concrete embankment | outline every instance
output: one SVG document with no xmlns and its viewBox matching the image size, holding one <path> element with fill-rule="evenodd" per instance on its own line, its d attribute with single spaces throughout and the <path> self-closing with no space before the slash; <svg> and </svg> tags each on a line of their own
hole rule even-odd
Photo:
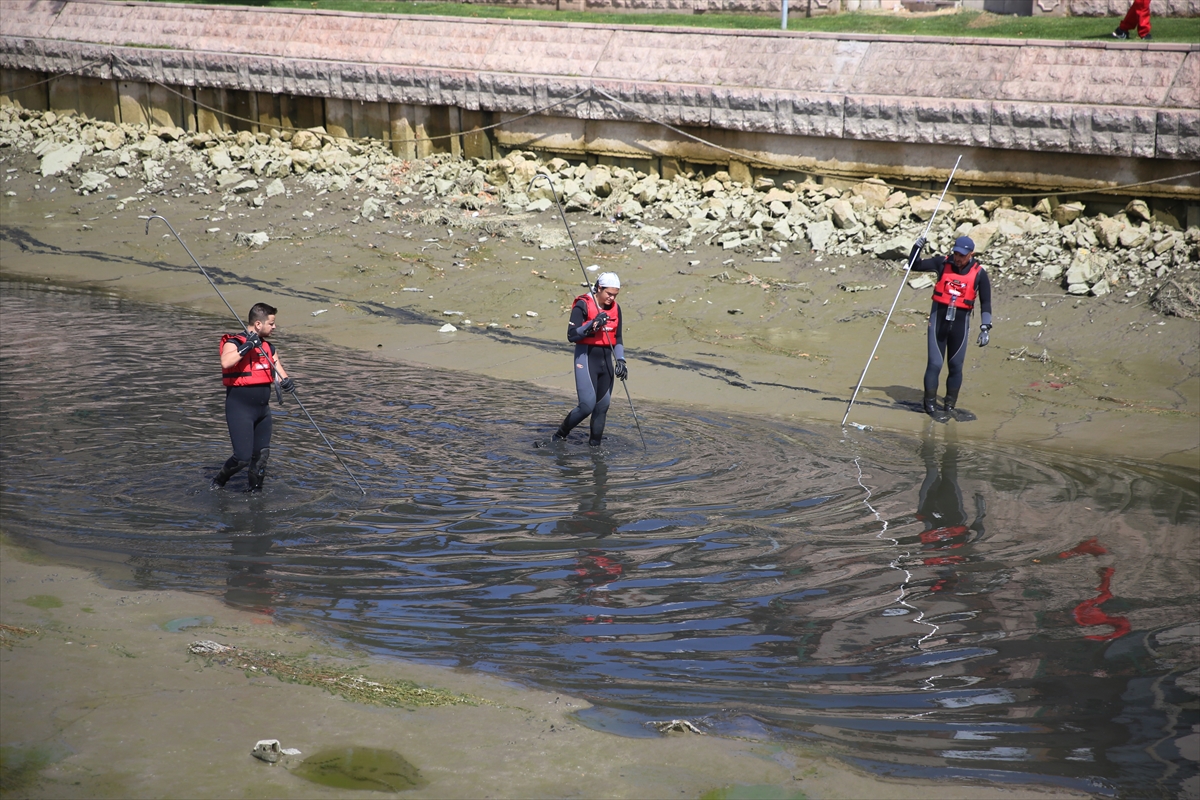
<svg viewBox="0 0 1200 800">
<path fill-rule="evenodd" d="M 174 7 L 158 3 L 0 1 L 0 63 L 6 96 L 28 108 L 78 111 L 102 120 L 163 124 L 198 131 L 323 127 L 333 135 L 385 139 L 397 155 L 416 157 L 440 150 L 486 159 L 515 148 L 656 172 L 668 178 L 690 166 L 718 164 L 744 183 L 759 175 L 806 171 L 852 179 L 877 176 L 929 189 L 962 153 L 959 187 L 1095 191 L 1153 180 L 1135 193 L 1195 204 L 1197 177 L 1172 177 L 1200 171 L 1200 45 L 1099 42 L 1047 42 L 647 28 L 239 8 Z"/>
</svg>

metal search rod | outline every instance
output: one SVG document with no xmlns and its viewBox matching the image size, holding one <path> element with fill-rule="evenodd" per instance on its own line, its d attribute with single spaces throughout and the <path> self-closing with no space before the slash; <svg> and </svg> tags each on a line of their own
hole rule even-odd
<svg viewBox="0 0 1200 800">
<path fill-rule="evenodd" d="M 544 179 L 549 187 L 559 212 L 559 216 L 565 226 L 582 273 L 585 279 L 585 283 L 593 295 L 592 288 L 593 282 L 588 275 L 584 266 L 571 230 L 569 225 L 566 220 L 565 213 L 557 192 L 554 187 L 551 177 L 545 173 L 537 173 L 531 180 L 529 185 L 530 189 L 539 178 Z"/>
<path fill-rule="evenodd" d="M 917 252 L 912 254 L 884 324 L 881 330 L 846 409 L 841 425 L 845 426 L 852 407 L 860 390 L 878 347 L 881 341 L 909 274 L 921 253 Z M 963 156 L 959 155 L 936 205 L 935 210 L 920 238 L 926 238 L 930 230 Z"/>
<path fill-rule="evenodd" d="M 647 452 L 647 448 L 643 433 L 638 418 L 636 414 L 628 388 L 625 380 L 621 380 L 622 385 L 624 388 L 630 408 L 642 442 L 644 453 Z"/>
<path fill-rule="evenodd" d="M 545 180 L 555 200 L 556 205 L 569 237 L 587 286 L 590 294 L 595 294 L 593 282 L 588 275 L 583 263 L 569 225 L 566 220 L 565 213 L 557 192 L 554 187 L 551 176 L 545 173 L 537 173 L 531 180 L 529 185 L 532 189 L 532 185 L 540 178 Z M 644 452 L 647 451 L 645 439 L 626 383 L 623 379 L 622 382 L 632 414 L 640 436 Z"/>
<path fill-rule="evenodd" d="M 225 304 L 241 328 L 247 330 L 237 313 L 221 292 L 211 277 L 190 250 L 177 232 L 165 217 L 156 214 L 147 218 L 146 225 L 146 233 L 148 234 L 151 221 L 156 219 L 160 220 L 166 225 Z M 297 394 L 293 389 L 291 393 L 297 404 L 337 459 L 361 493 L 366 496 L 366 492 L 359 482 L 307 410 Z M 282 395 L 278 373 L 274 365 L 273 360 L 262 344 L 258 349 L 272 369 L 272 380 L 278 399 L 282 405 Z"/>
</svg>

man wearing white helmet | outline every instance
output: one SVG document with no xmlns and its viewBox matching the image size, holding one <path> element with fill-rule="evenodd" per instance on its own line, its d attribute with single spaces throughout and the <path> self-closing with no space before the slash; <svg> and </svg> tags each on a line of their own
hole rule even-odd
<svg viewBox="0 0 1200 800">
<path fill-rule="evenodd" d="M 616 273 L 606 272 L 599 275 L 592 292 L 575 298 L 567 331 L 568 341 L 575 344 L 574 371 L 579 404 L 569 413 L 553 436 L 553 441 L 562 441 L 585 417 L 591 416 L 589 446 L 600 446 L 615 378 L 625 380 L 628 374 L 623 349 L 621 315 L 616 299 L 620 289 L 620 280 Z"/>
</svg>

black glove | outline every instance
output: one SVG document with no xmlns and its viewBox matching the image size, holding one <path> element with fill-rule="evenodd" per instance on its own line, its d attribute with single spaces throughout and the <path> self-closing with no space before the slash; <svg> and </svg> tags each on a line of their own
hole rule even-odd
<svg viewBox="0 0 1200 800">
<path fill-rule="evenodd" d="M 627 379 L 628 373 L 627 365 L 625 359 L 617 359 L 615 363 L 615 374 L 617 378 L 623 381 Z"/>
<path fill-rule="evenodd" d="M 248 333 L 245 342 L 241 344 L 237 347 L 238 356 L 243 357 L 249 352 L 262 345 L 262 339 L 255 333 Z"/>
<path fill-rule="evenodd" d="M 281 389 L 286 392 L 294 393 L 295 389 L 295 385 L 293 379 L 290 377 L 284 377 L 279 384 Z"/>
<path fill-rule="evenodd" d="M 602 311 L 592 320 L 592 331 L 600 331 L 607 323 L 609 319 L 608 315 Z"/>
<path fill-rule="evenodd" d="M 910 264 L 917 260 L 927 243 L 927 239 L 923 236 L 917 238 L 910 252 L 908 260 Z"/>
<path fill-rule="evenodd" d="M 985 346 L 989 343 L 990 337 L 989 332 L 992 326 L 988 324 L 981 325 L 978 340 L 978 345 L 981 347 Z"/>
</svg>

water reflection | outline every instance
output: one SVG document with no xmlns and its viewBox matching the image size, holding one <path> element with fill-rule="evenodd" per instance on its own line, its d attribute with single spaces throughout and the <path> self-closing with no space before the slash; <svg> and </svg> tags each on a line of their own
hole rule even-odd
<svg viewBox="0 0 1200 800">
<path fill-rule="evenodd" d="M 599 704 L 608 727 L 683 716 L 720 733 L 805 739 L 886 774 L 1060 783 L 1102 793 L 1173 797 L 1196 772 L 1185 755 L 1200 699 L 1197 478 L 1194 471 L 1115 460 L 1100 461 L 957 443 L 943 425 L 918 440 L 876 432 L 844 439 L 842 432 L 647 407 L 643 421 L 649 447 L 643 456 L 632 420 L 610 419 L 607 446 L 534 449 L 561 401 L 529 387 L 372 361 L 363 356 L 291 342 L 289 366 L 306 388 L 305 401 L 370 492 L 362 499 L 304 419 L 286 406 L 275 411 L 277 475 L 260 498 L 206 490 L 225 442 L 219 382 L 210 362 L 221 323 L 177 313 L 176 372 L 169 381 L 145 369 L 140 343 L 146 307 L 99 295 L 5 283 L 0 296 L 0 429 L 4 527 L 11 533 L 87 551 L 124 554 L 139 585 L 223 593 L 230 604 L 305 621 L 380 652 L 494 670 L 583 695 Z M 51 340 L 37 357 L 12 343 L 33 339 L 44 326 L 71 327 L 72 375 L 44 369 L 44 358 L 65 358 L 67 343 Z"/>
</svg>

